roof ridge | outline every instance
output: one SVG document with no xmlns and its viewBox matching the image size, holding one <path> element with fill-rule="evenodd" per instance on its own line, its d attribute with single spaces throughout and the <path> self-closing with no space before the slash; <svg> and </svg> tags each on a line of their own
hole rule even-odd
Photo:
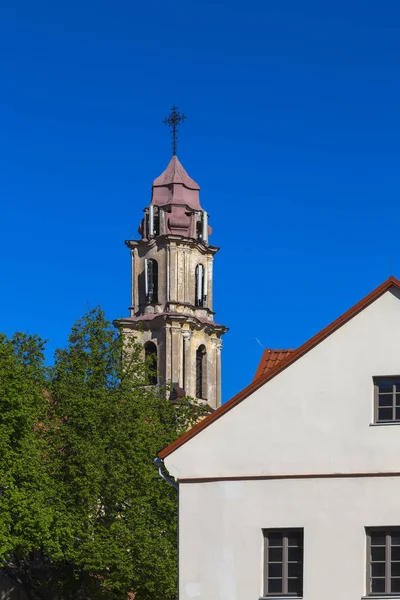
<svg viewBox="0 0 400 600">
<path fill-rule="evenodd" d="M 264 348 L 265 351 L 276 352 L 293 352 L 294 350 L 295 349 L 287 348 Z"/>
<path fill-rule="evenodd" d="M 312 337 L 281 361 L 272 369 L 266 374 L 253 380 L 250 384 L 233 397 L 227 402 L 219 407 L 216 411 L 208 416 L 169 445 L 159 452 L 159 457 L 163 459 L 185 443 L 190 439 L 194 437 L 214 421 L 218 419 L 241 402 L 267 382 L 296 361 L 316 346 L 372 303 L 376 300 L 393 286 L 397 287 L 400 291 L 400 281 L 392 275 L 385 281 L 336 319 Z"/>
</svg>

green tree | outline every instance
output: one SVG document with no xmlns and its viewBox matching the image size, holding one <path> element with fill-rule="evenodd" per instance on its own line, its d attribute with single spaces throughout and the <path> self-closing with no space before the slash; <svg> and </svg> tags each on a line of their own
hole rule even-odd
<svg viewBox="0 0 400 600">
<path fill-rule="evenodd" d="M 48 371 L 45 365 L 43 351 L 44 343 L 39 337 L 17 333 L 10 339 L 0 334 L 0 560 L 3 565 L 3 571 L 25 582 L 29 589 L 35 584 L 32 582 L 31 559 L 33 551 L 44 553 L 56 558 L 60 556 L 60 546 L 54 529 L 53 490 L 53 481 L 49 475 L 45 461 L 45 449 L 42 445 L 41 430 L 44 426 L 48 405 L 48 399 L 45 392 L 48 381 Z"/>
<path fill-rule="evenodd" d="M 0 335 L 0 553 L 1 571 L 21 583 L 31 600 L 125 600 L 134 596 L 136 600 L 176 600 L 177 594 L 177 492 L 159 478 L 153 460 L 159 450 L 186 430 L 206 410 L 188 398 L 173 402 L 167 398 L 166 390 L 149 385 L 152 365 L 146 363 L 142 349 L 133 338 L 124 339 L 97 308 L 87 314 L 73 326 L 67 347 L 56 352 L 54 366 L 46 369 L 43 353 L 43 342 L 35 336 L 17 334 L 11 339 Z"/>
<path fill-rule="evenodd" d="M 50 426 L 46 429 L 51 451 L 51 474 L 56 484 L 58 502 L 62 504 L 64 538 L 60 533 L 57 537 L 62 540 L 65 560 L 72 572 L 62 585 L 62 598 L 89 598 L 126 599 L 129 592 L 135 592 L 135 600 L 171 600 L 177 597 L 177 492 L 159 478 L 153 460 L 159 450 L 182 433 L 204 410 L 188 398 L 174 404 L 167 398 L 166 391 L 148 385 L 151 366 L 145 362 L 142 349 L 132 338 L 123 338 L 105 318 L 101 310 L 97 309 L 90 312 L 73 327 L 67 349 L 57 352 L 51 382 Z"/>
</svg>

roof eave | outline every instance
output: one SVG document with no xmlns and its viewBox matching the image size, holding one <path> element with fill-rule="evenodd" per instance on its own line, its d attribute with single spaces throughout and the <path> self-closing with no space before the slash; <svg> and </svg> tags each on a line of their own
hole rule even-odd
<svg viewBox="0 0 400 600">
<path fill-rule="evenodd" d="M 165 448 L 159 452 L 158 456 L 163 459 L 179 448 L 192 438 L 236 406 L 261 387 L 316 346 L 349 321 L 386 292 L 393 286 L 400 290 L 400 280 L 391 276 L 379 286 L 330 324 L 306 342 L 280 363 L 273 369 L 263 376 L 256 379 L 213 413 L 185 433 Z"/>
</svg>

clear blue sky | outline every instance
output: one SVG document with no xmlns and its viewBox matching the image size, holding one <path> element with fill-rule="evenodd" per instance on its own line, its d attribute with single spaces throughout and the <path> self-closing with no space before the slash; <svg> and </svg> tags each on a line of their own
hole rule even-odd
<svg viewBox="0 0 400 600">
<path fill-rule="evenodd" d="M 32 2 L 3 2 L 0 9 L 0 243 L 1 265 L 0 329 L 9 334 L 16 330 L 36 332 L 49 340 L 49 361 L 55 347 L 65 345 L 71 324 L 89 308 L 101 303 L 110 319 L 128 315 L 130 296 L 129 252 L 123 241 L 136 235 L 142 209 L 149 203 L 151 182 L 166 166 L 171 155 L 168 133 L 161 121 L 175 101 L 188 117 L 181 131 L 179 156 L 187 171 L 201 186 L 201 203 L 209 213 L 213 232 L 210 242 L 222 248 L 215 261 L 215 305 L 217 321 L 230 327 L 223 350 L 223 394 L 225 401 L 251 380 L 262 352 L 256 337 L 267 347 L 297 347 L 390 275 L 400 276 L 399 222 L 400 218 L 400 2 L 392 1 L 230 0 L 192 2 L 185 0 Z"/>
</svg>

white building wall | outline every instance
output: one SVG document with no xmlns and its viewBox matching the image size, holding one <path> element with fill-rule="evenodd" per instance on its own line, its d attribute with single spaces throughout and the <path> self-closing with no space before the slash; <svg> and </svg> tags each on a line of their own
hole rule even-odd
<svg viewBox="0 0 400 600">
<path fill-rule="evenodd" d="M 257 600 L 263 592 L 263 528 L 304 527 L 304 600 L 359 600 L 366 592 L 366 527 L 400 526 L 400 477 L 393 475 L 400 472 L 400 425 L 373 425 L 373 376 L 400 375 L 400 304 L 397 290 L 386 293 L 296 362 L 168 456 L 164 461 L 168 470 L 177 479 L 193 479 L 193 483 L 180 483 L 180 600 Z M 289 475 L 293 478 L 226 481 L 231 478 L 273 476 Z M 225 481 L 195 482 L 200 478 L 225 478 Z M 347 473 L 353 477 L 336 477 Z M 314 474 L 311 478 L 299 477 Z"/>
<path fill-rule="evenodd" d="M 400 375 L 400 302 L 396 294 L 389 291 L 297 361 L 166 458 L 165 463 L 170 473 L 177 478 L 222 477 L 250 475 L 328 473 L 355 473 L 400 470 L 400 431 L 396 425 L 373 425 L 373 376 L 386 375 Z"/>
<path fill-rule="evenodd" d="M 258 600 L 263 591 L 263 528 L 304 527 L 304 600 L 359 600 L 366 594 L 366 540 L 365 527 L 400 525 L 400 477 L 380 478 L 320 479 L 218 482 L 198 484 L 180 484 L 180 600 Z"/>
</svg>

